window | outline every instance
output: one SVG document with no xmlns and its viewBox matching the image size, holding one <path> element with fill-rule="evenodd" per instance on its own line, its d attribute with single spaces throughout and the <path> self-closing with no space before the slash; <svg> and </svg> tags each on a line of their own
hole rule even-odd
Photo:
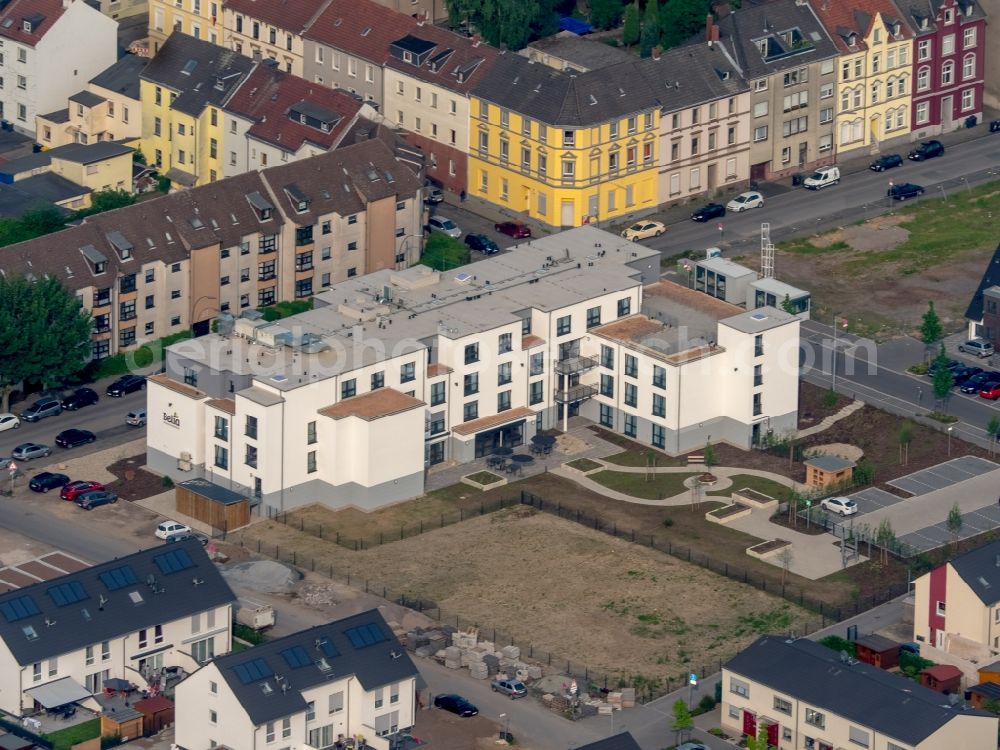
<svg viewBox="0 0 1000 750">
<path fill-rule="evenodd" d="M 586 315 L 586 327 L 589 329 L 593 327 L 601 325 L 601 308 L 599 307 L 588 308 Z"/>
<path fill-rule="evenodd" d="M 602 374 L 600 377 L 600 395 L 610 398 L 614 398 L 614 378 L 612 375 Z"/>
<path fill-rule="evenodd" d="M 919 69 L 917 73 L 917 91 L 923 91 L 929 89 L 930 68 L 925 66 Z"/>
<path fill-rule="evenodd" d="M 962 92 L 962 110 L 968 110 L 973 108 L 975 104 L 975 94 L 974 89 L 967 89 Z"/>
<path fill-rule="evenodd" d="M 529 361 L 529 376 L 536 376 L 544 373 L 544 367 L 545 357 L 543 352 L 531 354 Z"/>
<path fill-rule="evenodd" d="M 968 54 L 963 58 L 962 78 L 965 80 L 975 77 L 976 59 L 975 54 Z"/>
<path fill-rule="evenodd" d="M 753 138 L 754 142 L 760 142 L 768 139 L 768 125 L 763 126 L 759 126 L 754 129 Z"/>
<path fill-rule="evenodd" d="M 825 715 L 811 708 L 806 708 L 805 715 L 805 721 L 806 723 L 821 729 L 825 728 Z"/>
<path fill-rule="evenodd" d="M 218 723 L 218 716 L 216 711 L 209 709 L 209 723 L 215 725 Z"/>
<path fill-rule="evenodd" d="M 783 133 L 785 137 L 804 132 L 808 129 L 808 116 L 801 116 L 803 117 L 794 118 L 783 123 Z"/>
<path fill-rule="evenodd" d="M 942 56 L 953 54 L 955 50 L 955 37 L 953 33 L 942 37 L 942 47 L 941 52 Z"/>
<path fill-rule="evenodd" d="M 478 343 L 465 345 L 464 352 L 464 362 L 466 365 L 474 363 L 479 361 L 479 347 Z"/>
<path fill-rule="evenodd" d="M 614 412 L 613 407 L 605 404 L 599 404 L 599 423 L 603 426 L 613 428 L 614 422 Z"/>
<path fill-rule="evenodd" d="M 734 677 L 731 677 L 730 686 L 730 692 L 731 692 L 744 698 L 749 698 L 749 684 Z"/>
<path fill-rule="evenodd" d="M 627 406 L 633 407 L 637 407 L 638 395 L 638 390 L 636 385 L 631 383 L 626 382 L 624 386 L 624 401 Z"/>
<path fill-rule="evenodd" d="M 609 346 L 605 345 L 601 345 L 601 351 L 600 360 L 601 366 L 607 369 L 614 369 L 614 350 Z"/>
<path fill-rule="evenodd" d="M 754 393 L 752 400 L 752 412 L 754 416 L 760 416 L 762 413 L 762 395 L 759 393 Z"/>
<path fill-rule="evenodd" d="M 762 117 L 767 116 L 768 112 L 768 101 L 764 100 L 755 104 L 753 110 L 753 117 Z"/>
<path fill-rule="evenodd" d="M 855 727 L 851 726 L 849 728 L 849 741 L 862 747 L 868 748 L 870 743 L 868 731 Z"/>
<path fill-rule="evenodd" d="M 538 380 L 530 383 L 529 390 L 529 404 L 534 405 L 542 402 L 544 398 L 544 393 L 543 389 L 544 385 L 544 380 Z"/>
<path fill-rule="evenodd" d="M 291 736 L 291 717 L 286 717 L 282 719 L 281 737 L 284 739 Z"/>
<path fill-rule="evenodd" d="M 575 147 L 575 131 L 571 130 L 563 130 L 563 140 L 562 142 L 564 147 Z"/>
<path fill-rule="evenodd" d="M 941 85 L 949 85 L 953 83 L 954 79 L 954 62 L 948 61 L 942 65 L 941 76 Z"/>
<path fill-rule="evenodd" d="M 412 382 L 416 377 L 416 366 L 414 362 L 401 364 L 400 371 L 400 379 L 401 383 Z"/>
<path fill-rule="evenodd" d="M 654 365 L 653 368 L 653 376 L 652 383 L 654 387 L 662 388 L 666 388 L 666 369 L 660 366 Z"/>
<path fill-rule="evenodd" d="M 822 85 L 820 89 L 820 98 L 825 99 L 833 97 L 834 93 L 834 87 L 833 83 L 828 83 Z"/>
<path fill-rule="evenodd" d="M 921 102 L 917 104 L 916 111 L 916 120 L 917 124 L 927 123 L 929 120 L 929 102 Z"/>
<path fill-rule="evenodd" d="M 936 614 L 939 616 L 944 616 L 946 612 L 946 605 L 944 601 L 936 601 Z"/>
<path fill-rule="evenodd" d="M 443 381 L 431 384 L 430 397 L 430 405 L 433 406 L 444 404 L 446 400 L 446 382 Z"/>
<path fill-rule="evenodd" d="M 445 413 L 444 411 L 429 415 L 427 433 L 430 435 L 436 435 L 445 432 Z"/>
<path fill-rule="evenodd" d="M 253 468 L 257 468 L 257 449 L 255 446 L 247 444 L 245 452 L 245 464 Z"/>
<path fill-rule="evenodd" d="M 808 107 L 808 91 L 800 91 L 784 96 L 783 101 L 783 112 L 789 112 L 796 109 Z"/>
<path fill-rule="evenodd" d="M 512 364 L 509 362 L 498 364 L 497 371 L 497 382 L 498 386 L 509 384 L 512 379 Z"/>
<path fill-rule="evenodd" d="M 931 53 L 930 40 L 923 40 L 918 42 L 917 47 L 917 61 L 924 61 L 930 58 Z"/>
<path fill-rule="evenodd" d="M 511 390 L 498 393 L 497 399 L 497 411 L 500 412 L 508 410 L 511 408 Z"/>
<path fill-rule="evenodd" d="M 652 414 L 657 417 L 665 417 L 666 406 L 665 397 L 660 394 L 653 394 L 652 399 L 653 399 Z"/>
<path fill-rule="evenodd" d="M 762 356 L 764 352 L 763 343 L 763 334 L 759 334 L 755 336 L 754 345 L 754 356 L 757 357 Z"/>
<path fill-rule="evenodd" d="M 33 663 L 33 681 L 37 682 L 42 679 L 42 666 L 40 662 Z"/>
<path fill-rule="evenodd" d="M 831 122 L 834 118 L 834 107 L 828 107 L 821 109 L 820 114 L 820 124 L 825 124 Z"/>
<path fill-rule="evenodd" d="M 101 647 L 101 651 L 102 655 L 101 657 L 102 661 L 109 661 L 111 658 L 110 641 L 102 641 Z"/>
<path fill-rule="evenodd" d="M 463 395 L 467 396 L 476 394 L 479 390 L 479 378 L 478 373 L 465 374 L 463 380 Z"/>
<path fill-rule="evenodd" d="M 266 743 L 271 743 L 275 741 L 275 722 L 267 722 L 265 729 L 265 739 Z"/>
<path fill-rule="evenodd" d="M 465 404 L 463 407 L 463 421 L 467 422 L 478 418 L 478 402 L 474 401 Z"/>
<path fill-rule="evenodd" d="M 638 369 L 637 362 L 637 358 L 627 353 L 624 358 L 625 372 L 625 376 L 636 378 Z"/>
<path fill-rule="evenodd" d="M 617 314 L 619 318 L 627 316 L 631 314 L 631 298 L 627 297 L 618 300 L 617 305 Z"/>
<path fill-rule="evenodd" d="M 625 414 L 623 421 L 623 431 L 625 435 L 634 438 L 637 434 L 637 419 L 635 415 Z"/>
<path fill-rule="evenodd" d="M 562 176 L 563 180 L 571 180 L 575 179 L 575 160 L 571 159 L 564 159 L 562 162 Z"/>
<path fill-rule="evenodd" d="M 355 396 L 357 391 L 356 392 L 357 382 L 355 377 L 341 382 L 341 399 L 347 399 Z"/>
<path fill-rule="evenodd" d="M 214 465 L 221 469 L 228 469 L 229 460 L 228 455 L 228 448 L 216 444 L 214 448 Z"/>
<path fill-rule="evenodd" d="M 775 710 L 791 716 L 792 706 L 791 702 L 777 696 L 774 696 L 773 706 Z"/>
<path fill-rule="evenodd" d="M 563 316 L 557 319 L 557 328 L 556 332 L 557 336 L 563 336 L 571 333 L 571 316 Z"/>
<path fill-rule="evenodd" d="M 343 710 L 344 698 L 344 694 L 342 691 L 333 693 L 329 696 L 329 701 L 328 710 L 330 714 L 338 713 Z"/>
<path fill-rule="evenodd" d="M 963 48 L 967 49 L 976 46 L 976 27 L 972 27 L 964 30 L 963 37 Z"/>
</svg>

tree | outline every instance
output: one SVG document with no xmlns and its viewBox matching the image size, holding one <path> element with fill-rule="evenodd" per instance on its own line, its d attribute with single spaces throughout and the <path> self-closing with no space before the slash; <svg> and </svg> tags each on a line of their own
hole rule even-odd
<svg viewBox="0 0 1000 750">
<path fill-rule="evenodd" d="M 768 742 L 768 725 L 762 721 L 758 721 L 757 728 L 757 733 L 756 737 L 747 737 L 747 746 L 748 750 L 769 750 L 770 746 Z"/>
<path fill-rule="evenodd" d="M 930 346 L 942 339 L 944 334 L 940 320 L 935 310 L 933 301 L 928 302 L 928 310 L 924 313 L 920 329 L 920 335 L 922 340 L 926 346 Z"/>
<path fill-rule="evenodd" d="M 963 526 L 963 521 L 960 509 L 956 501 L 949 511 L 947 516 L 946 523 L 949 532 L 953 538 L 953 543 L 957 541 L 958 536 Z"/>
<path fill-rule="evenodd" d="M 667 0 L 660 12 L 661 43 L 668 49 L 684 43 L 692 36 L 705 28 L 706 20 L 710 7 L 708 0 Z"/>
<path fill-rule="evenodd" d="M 466 21 L 477 29 L 487 42 L 495 46 L 506 45 L 509 50 L 519 50 L 535 39 L 555 33 L 558 29 L 558 17 L 554 11 L 555 6 L 553 0 L 454 0 L 448 3 L 449 25 L 454 28 Z"/>
<path fill-rule="evenodd" d="M 888 551 L 895 541 L 896 537 L 891 525 L 890 519 L 882 519 L 876 531 L 876 540 L 880 547 L 882 565 L 886 564 L 888 560 Z"/>
<path fill-rule="evenodd" d="M 782 590 L 784 590 L 785 583 L 787 574 L 793 561 L 793 551 L 791 545 L 787 545 L 781 549 L 776 556 L 782 570 L 782 575 L 781 580 Z"/>
<path fill-rule="evenodd" d="M 703 453 L 703 461 L 706 469 L 711 469 L 711 467 L 715 465 L 715 460 L 714 447 L 711 443 L 707 441 Z"/>
<path fill-rule="evenodd" d="M 131 205 L 135 203 L 136 199 L 135 195 L 125 190 L 115 189 L 117 190 L 104 190 L 96 192 L 91 195 L 91 206 L 87 209 L 78 212 L 78 215 L 87 215 L 99 213 Z"/>
<path fill-rule="evenodd" d="M 687 705 L 683 699 L 679 699 L 672 705 L 673 715 L 673 719 L 671 727 L 675 733 L 675 737 L 678 741 L 682 733 L 689 731 L 693 726 L 693 718 Z"/>
<path fill-rule="evenodd" d="M 942 344 L 938 355 L 935 360 L 935 368 L 932 385 L 935 398 L 941 405 L 942 410 L 944 407 L 944 403 L 950 394 L 954 383 L 954 378 L 951 370 L 947 367 L 948 361 L 943 344 Z"/>
<path fill-rule="evenodd" d="M 604 30 L 616 28 L 620 23 L 624 10 L 622 0 L 591 0 L 590 5 L 590 14 L 589 18 L 592 25 L 596 28 Z"/>
<path fill-rule="evenodd" d="M 908 449 L 909 445 L 912 441 L 913 435 L 913 423 L 907 419 L 901 425 L 898 432 L 899 452 L 899 461 L 902 466 L 908 463 Z"/>
<path fill-rule="evenodd" d="M 0 411 L 8 412 L 10 395 L 23 381 L 38 382 L 47 387 L 58 384 L 67 377 L 79 371 L 90 358 L 91 317 L 82 307 L 76 296 L 63 287 L 55 277 L 49 275 L 33 282 L 21 275 L 0 275 L 0 350 L 3 354 L 0 362 Z"/>
<path fill-rule="evenodd" d="M 987 435 L 990 441 L 990 450 L 991 456 L 995 451 L 996 443 L 999 438 L 1000 440 L 1000 419 L 994 414 L 989 420 L 986 426 Z"/>
<path fill-rule="evenodd" d="M 626 6 L 624 12 L 623 43 L 626 47 L 630 47 L 634 45 L 639 41 L 640 31 L 640 22 L 639 9 L 637 3 L 633 2 Z"/>
<path fill-rule="evenodd" d="M 640 37 L 640 53 L 642 57 L 649 57 L 652 51 L 660 42 L 660 31 L 659 8 L 658 0 L 647 0 L 646 6 L 642 22 Z"/>
<path fill-rule="evenodd" d="M 793 315 L 798 314 L 794 304 L 791 299 L 789 294 L 786 293 L 784 298 L 781 303 L 781 308 L 787 313 Z"/>
</svg>

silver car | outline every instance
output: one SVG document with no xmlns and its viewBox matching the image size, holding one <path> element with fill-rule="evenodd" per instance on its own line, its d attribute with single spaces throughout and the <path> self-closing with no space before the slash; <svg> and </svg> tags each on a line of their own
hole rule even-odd
<svg viewBox="0 0 1000 750">
<path fill-rule="evenodd" d="M 524 684 L 518 680 L 504 679 L 497 679 L 490 684 L 493 691 L 506 695 L 513 699 L 526 696 L 527 690 Z"/>
<path fill-rule="evenodd" d="M 36 401 L 26 408 L 20 417 L 27 422 L 34 422 L 43 418 L 57 415 L 62 412 L 62 407 L 60 401 L 54 398 L 44 398 Z"/>
<path fill-rule="evenodd" d="M 12 452 L 12 457 L 17 460 L 25 461 L 37 458 L 48 457 L 51 453 L 50 447 L 43 444 L 33 443 L 23 443 L 14 448 Z"/>
<path fill-rule="evenodd" d="M 958 351 L 965 353 L 973 354 L 980 358 L 993 356 L 994 350 L 992 343 L 986 340 L 977 338 L 969 340 L 958 346 Z"/>
<path fill-rule="evenodd" d="M 457 239 L 462 236 L 462 231 L 451 219 L 440 215 L 435 215 L 428 218 L 428 227 L 430 231 L 439 231 L 449 236 Z"/>
</svg>

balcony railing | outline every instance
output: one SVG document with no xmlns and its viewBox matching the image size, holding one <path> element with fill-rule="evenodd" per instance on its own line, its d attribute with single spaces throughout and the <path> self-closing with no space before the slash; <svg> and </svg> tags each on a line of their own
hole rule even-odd
<svg viewBox="0 0 1000 750">
<path fill-rule="evenodd" d="M 562 404 L 579 402 L 590 398 L 597 394 L 598 390 L 596 386 L 588 385 L 579 385 L 571 388 L 562 390 L 558 389 L 554 392 L 555 401 Z"/>
<path fill-rule="evenodd" d="M 564 375 L 570 375 L 585 372 L 598 366 L 598 360 L 593 357 L 586 357 L 578 356 L 562 359 L 557 362 L 555 368 L 557 373 Z"/>
</svg>

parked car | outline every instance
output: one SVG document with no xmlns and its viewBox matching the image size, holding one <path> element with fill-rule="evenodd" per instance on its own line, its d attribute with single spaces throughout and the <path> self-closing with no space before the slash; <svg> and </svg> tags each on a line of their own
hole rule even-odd
<svg viewBox="0 0 1000 750">
<path fill-rule="evenodd" d="M 125 421 L 127 425 L 134 426 L 145 426 L 147 423 L 147 414 L 145 409 L 130 411 L 126 416 Z"/>
<path fill-rule="evenodd" d="M 27 442 L 19 445 L 14 448 L 11 455 L 13 459 L 25 461 L 34 459 L 48 457 L 51 453 L 51 448 L 43 444 L 31 442 Z"/>
<path fill-rule="evenodd" d="M 858 507 L 855 501 L 846 497 L 834 497 L 822 500 L 820 504 L 824 510 L 844 516 L 852 515 L 858 513 Z"/>
<path fill-rule="evenodd" d="M 60 497 L 64 500 L 71 501 L 75 500 L 78 496 L 91 491 L 106 489 L 102 483 L 90 480 L 76 480 L 68 483 L 64 486 L 60 493 Z"/>
<path fill-rule="evenodd" d="M 102 505 L 116 503 L 118 499 L 118 495 L 106 490 L 96 490 L 81 494 L 75 498 L 74 502 L 80 507 L 85 510 L 91 510 Z"/>
<path fill-rule="evenodd" d="M 527 690 L 524 684 L 518 680 L 502 679 L 492 680 L 491 687 L 493 691 L 506 695 L 513 699 L 526 696 Z"/>
<path fill-rule="evenodd" d="M 45 471 L 37 474 L 29 481 L 29 489 L 35 492 L 46 493 L 53 489 L 64 487 L 70 480 L 68 476 L 64 474 Z"/>
<path fill-rule="evenodd" d="M 982 373 L 983 369 L 979 367 L 961 365 L 952 371 L 954 386 L 960 386 L 975 376 Z"/>
<path fill-rule="evenodd" d="M 55 437 L 55 443 L 60 447 L 68 449 L 93 442 L 97 439 L 95 435 L 92 431 L 74 428 L 62 431 Z"/>
<path fill-rule="evenodd" d="M 994 348 L 991 342 L 979 338 L 969 340 L 958 346 L 958 352 L 973 354 L 980 358 L 988 357 L 992 356 L 994 352 Z"/>
<path fill-rule="evenodd" d="M 461 237 L 462 232 L 456 224 L 450 219 L 444 216 L 436 215 L 428 219 L 427 231 L 439 231 L 451 237 L 456 238 Z"/>
<path fill-rule="evenodd" d="M 652 237 L 658 237 L 666 231 L 665 225 L 658 221 L 640 221 L 627 228 L 621 232 L 621 236 L 628 240 L 635 241 Z"/>
<path fill-rule="evenodd" d="M 490 238 L 483 234 L 472 233 L 465 236 L 464 241 L 467 246 L 471 249 L 481 252 L 486 255 L 498 254 L 500 250 L 497 244 Z"/>
<path fill-rule="evenodd" d="M 478 715 L 478 709 L 474 705 L 464 698 L 456 694 L 445 694 L 434 697 L 434 707 L 442 709 L 454 713 L 461 717 L 466 718 Z"/>
<path fill-rule="evenodd" d="M 908 154 L 908 158 L 915 161 L 922 161 L 931 158 L 942 156 L 945 152 L 945 147 L 939 140 L 930 140 L 920 144 Z"/>
<path fill-rule="evenodd" d="M 694 741 L 689 741 L 676 746 L 675 750 L 709 750 L 704 744 Z"/>
<path fill-rule="evenodd" d="M 997 400 L 1000 396 L 1000 382 L 990 382 L 983 386 L 978 395 L 982 398 L 990 400 Z"/>
<path fill-rule="evenodd" d="M 903 165 L 903 158 L 898 154 L 883 154 L 873 161 L 869 168 L 873 171 L 880 172 Z"/>
<path fill-rule="evenodd" d="M 939 365 L 939 360 L 937 359 L 931 362 L 927 369 L 926 375 L 929 377 L 933 377 Z M 953 371 L 957 368 L 961 366 L 960 362 L 946 358 L 943 362 L 946 368 Z"/>
<path fill-rule="evenodd" d="M 444 198 L 443 191 L 439 188 L 431 186 L 425 186 L 424 203 L 430 205 L 435 205 L 443 202 Z"/>
<path fill-rule="evenodd" d="M 99 395 L 91 388 L 79 388 L 61 402 L 62 408 L 71 411 L 87 406 L 99 403 Z"/>
<path fill-rule="evenodd" d="M 815 190 L 838 184 L 840 180 L 840 171 L 838 166 L 828 166 L 816 169 L 810 176 L 805 178 L 803 184 L 805 188 Z"/>
<path fill-rule="evenodd" d="M 697 222 L 707 222 L 713 218 L 725 216 L 726 210 L 725 206 L 717 203 L 711 202 L 700 208 L 693 213 L 691 219 Z"/>
<path fill-rule="evenodd" d="M 959 385 L 959 389 L 962 393 L 971 394 L 977 394 L 987 383 L 1000 382 L 1000 373 L 989 371 L 985 371 L 972 376 Z"/>
<path fill-rule="evenodd" d="M 165 538 L 165 544 L 180 542 L 190 539 L 196 539 L 204 546 L 206 546 L 208 542 L 208 538 L 204 535 L 193 532 L 181 532 Z"/>
<path fill-rule="evenodd" d="M 895 200 L 902 201 L 911 198 L 919 196 L 924 194 L 925 190 L 922 186 L 910 183 L 903 183 L 890 186 L 886 195 Z"/>
<path fill-rule="evenodd" d="M 175 521 L 164 521 L 159 524 L 154 532 L 156 537 L 166 540 L 173 535 L 183 533 L 188 533 L 192 531 L 191 527 Z"/>
<path fill-rule="evenodd" d="M 28 422 L 35 422 L 44 418 L 57 415 L 62 412 L 62 407 L 58 399 L 47 397 L 35 401 L 24 410 L 21 414 L 21 419 Z"/>
<path fill-rule="evenodd" d="M 10 429 L 16 429 L 20 427 L 20 420 L 16 415 L 9 413 L 0 413 L 0 432 Z"/>
<path fill-rule="evenodd" d="M 731 200 L 726 204 L 726 210 L 737 212 L 742 212 L 749 209 L 763 207 L 764 203 L 764 198 L 758 191 L 749 191 L 740 194 Z"/>
<path fill-rule="evenodd" d="M 494 224 L 495 231 L 509 236 L 515 239 L 529 238 L 532 236 L 530 227 L 520 222 L 508 221 Z"/>
<path fill-rule="evenodd" d="M 145 377 L 134 375 L 127 375 L 120 378 L 109 385 L 106 391 L 106 396 L 117 397 L 121 397 L 127 394 L 139 391 L 144 389 L 146 384 Z"/>
</svg>

